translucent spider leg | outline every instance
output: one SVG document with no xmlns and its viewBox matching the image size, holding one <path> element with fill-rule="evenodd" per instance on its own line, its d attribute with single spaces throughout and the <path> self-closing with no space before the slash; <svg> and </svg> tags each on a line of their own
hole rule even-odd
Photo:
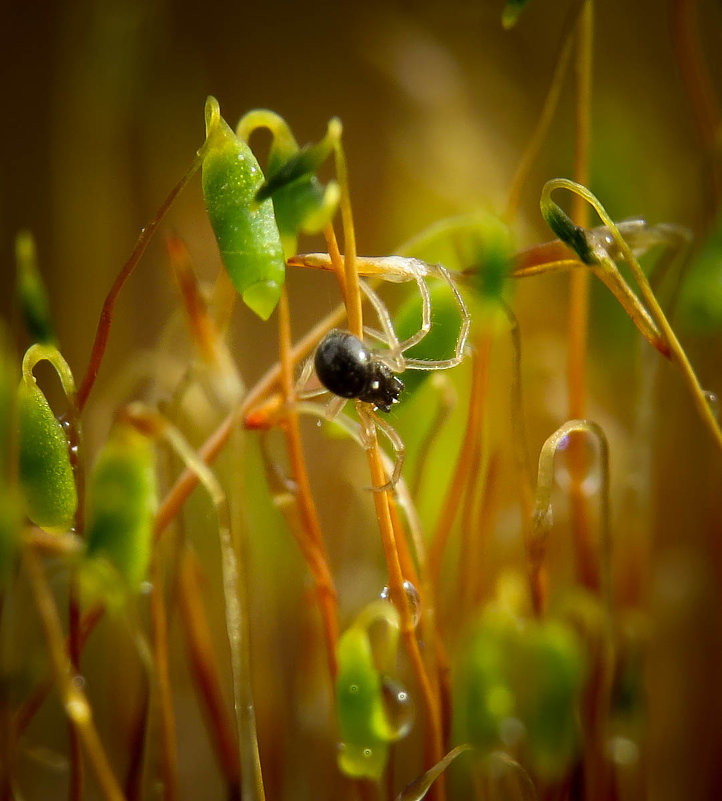
<svg viewBox="0 0 722 801">
<path fill-rule="evenodd" d="M 399 341 L 393 326 L 391 318 L 387 308 L 376 292 L 362 280 L 360 284 L 364 293 L 374 308 L 383 330 L 383 336 L 369 327 L 364 329 L 367 334 L 387 345 L 388 351 L 379 352 L 379 357 L 384 359 L 394 372 L 402 372 L 404 368 L 404 361 L 402 357 L 403 347 Z"/>
<path fill-rule="evenodd" d="M 448 369 L 457 366 L 463 359 L 471 323 L 471 318 L 466 304 L 451 275 L 447 269 L 438 263 L 437 265 L 426 265 L 429 274 L 435 275 L 445 281 L 451 289 L 460 311 L 462 320 L 456 345 L 454 356 L 448 359 L 440 360 L 405 359 L 405 365 L 406 369 L 430 370 Z M 417 284 L 421 278 L 416 273 Z M 429 300 L 429 316 L 430 314 L 430 298 Z"/>
<path fill-rule="evenodd" d="M 417 284 L 422 301 L 422 324 L 420 329 L 412 336 L 400 342 L 396 334 L 388 311 L 378 295 L 367 284 L 362 284 L 362 288 L 375 309 L 384 330 L 384 337 L 371 329 L 365 328 L 366 333 L 388 345 L 389 352 L 380 354 L 394 370 L 401 372 L 406 367 L 406 360 L 401 358 L 401 354 L 421 341 L 429 333 L 431 326 L 431 299 L 428 287 L 421 271 L 412 266 L 413 277 Z"/>
<path fill-rule="evenodd" d="M 302 369 L 295 386 L 297 399 L 310 399 L 327 393 L 326 387 L 321 386 L 315 389 L 307 390 L 305 388 L 314 370 L 314 360 L 312 355 L 304 361 Z"/>
<path fill-rule="evenodd" d="M 357 402 L 356 406 L 361 426 L 362 442 L 367 450 L 371 447 L 374 440 L 373 435 L 376 427 L 382 431 L 389 441 L 395 453 L 395 460 L 391 477 L 384 485 L 371 487 L 374 492 L 381 492 L 393 489 L 400 479 L 405 456 L 405 446 L 401 438 L 394 428 L 379 416 L 368 403 Z"/>
</svg>

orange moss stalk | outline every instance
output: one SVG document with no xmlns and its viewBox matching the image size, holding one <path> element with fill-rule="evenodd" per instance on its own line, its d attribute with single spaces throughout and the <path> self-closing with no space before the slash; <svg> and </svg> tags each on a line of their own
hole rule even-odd
<svg viewBox="0 0 722 801">
<path fill-rule="evenodd" d="M 279 347 L 282 383 L 286 404 L 284 432 L 291 466 L 291 475 L 297 487 L 296 500 L 300 514 L 305 541 L 299 543 L 314 581 L 323 624 L 329 670 L 333 682 L 338 669 L 336 650 L 338 637 L 337 602 L 335 589 L 329 566 L 319 519 L 311 488 L 302 447 L 298 414 L 295 408 L 296 395 L 294 386 L 289 306 L 285 287 L 281 294 L 279 310 Z"/>
</svg>

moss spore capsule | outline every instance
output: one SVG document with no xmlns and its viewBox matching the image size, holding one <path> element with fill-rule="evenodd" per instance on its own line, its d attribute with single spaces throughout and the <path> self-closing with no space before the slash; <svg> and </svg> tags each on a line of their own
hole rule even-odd
<svg viewBox="0 0 722 801">
<path fill-rule="evenodd" d="M 34 342 L 43 343 L 51 343 L 55 341 L 55 335 L 50 312 L 50 304 L 46 288 L 38 269 L 35 242 L 29 231 L 20 231 L 16 238 L 15 248 L 17 269 L 17 293 L 20 311 L 28 334 Z"/>
<path fill-rule="evenodd" d="M 157 495 L 155 471 L 155 456 L 152 442 L 128 423 L 120 423 L 113 429 L 92 470 L 89 487 L 87 537 L 87 558 L 101 557 L 108 561 L 132 591 L 137 591 L 145 578 L 150 558 L 154 517 L 157 505 Z"/>
<path fill-rule="evenodd" d="M 72 525 L 77 506 L 77 495 L 66 433 L 54 414 L 42 392 L 32 376 L 22 378 L 17 393 L 17 408 L 19 432 L 18 450 L 19 460 L 19 483 L 27 515 L 32 522 L 45 529 L 61 531 L 69 529 Z"/>
<path fill-rule="evenodd" d="M 248 145 L 237 137 L 221 116 L 216 98 L 209 97 L 206 103 L 206 138 L 202 167 L 202 183 L 204 199 L 212 227 L 217 240 L 223 263 L 235 287 L 249 307 L 264 320 L 270 316 L 278 301 L 285 276 L 285 259 L 271 199 L 256 203 L 255 194 L 264 181 L 263 173 Z"/>
</svg>

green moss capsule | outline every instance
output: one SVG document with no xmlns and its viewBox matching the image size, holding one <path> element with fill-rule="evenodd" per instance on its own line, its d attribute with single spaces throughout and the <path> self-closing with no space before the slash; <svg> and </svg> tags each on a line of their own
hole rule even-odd
<svg viewBox="0 0 722 801">
<path fill-rule="evenodd" d="M 324 188 L 314 174 L 333 151 L 341 137 L 341 125 L 338 119 L 330 120 L 326 134 L 320 142 L 300 148 L 284 119 L 270 110 L 257 109 L 247 113 L 239 122 L 236 133 L 243 141 L 247 141 L 254 130 L 263 127 L 271 131 L 273 138 L 269 154 L 267 169 L 267 179 L 256 193 L 256 200 L 260 202 L 268 198 L 273 198 L 274 211 L 286 257 L 295 254 L 298 233 L 316 234 L 332 219 L 338 205 L 340 194 L 338 186 L 333 180 Z"/>
<path fill-rule="evenodd" d="M 223 263 L 235 287 L 249 307 L 264 320 L 270 316 L 278 301 L 285 276 L 285 259 L 271 199 L 256 203 L 255 195 L 265 179 L 253 154 L 245 142 L 237 137 L 220 115 L 219 107 L 215 98 L 209 97 L 206 103 L 206 142 L 204 146 L 202 166 L 202 182 L 204 198 L 210 221 L 218 243 Z"/>
<path fill-rule="evenodd" d="M 77 495 L 66 434 L 31 374 L 25 374 L 19 385 L 17 393 L 17 409 L 19 433 L 18 447 L 19 461 L 19 483 L 27 515 L 33 523 L 45 529 L 62 531 L 69 529 L 72 525 L 77 506 Z"/>
<path fill-rule="evenodd" d="M 56 341 L 50 312 L 50 305 L 46 289 L 37 267 L 37 259 L 34 239 L 28 231 L 21 231 L 16 238 L 17 288 L 17 293 L 20 309 L 27 332 L 34 342 L 49 343 Z"/>
<path fill-rule="evenodd" d="M 382 776 L 388 756 L 388 743 L 391 738 L 384 712 L 381 677 L 374 666 L 367 632 L 353 626 L 342 637 L 338 645 L 339 671 L 336 687 L 341 744 L 338 759 L 340 768 L 347 776 L 377 780 Z"/>
<path fill-rule="evenodd" d="M 390 743 L 406 735 L 411 727 L 410 701 L 407 692 L 381 671 L 390 670 L 396 657 L 399 621 L 395 608 L 386 601 L 378 601 L 367 606 L 354 623 L 340 638 L 338 646 L 338 658 L 339 670 L 336 682 L 337 711 L 341 743 L 339 749 L 338 762 L 340 770 L 349 777 L 379 780 L 386 766 Z M 385 648 L 375 656 L 367 629 L 372 625 L 377 626 L 380 621 L 386 626 Z"/>
<path fill-rule="evenodd" d="M 577 721 L 580 695 L 585 675 L 585 659 L 581 641 L 570 627 L 559 621 L 526 621 L 498 608 L 490 608 L 485 613 L 469 639 L 457 663 L 455 673 L 455 738 L 461 742 L 470 742 L 486 753 L 504 746 L 503 730 L 511 719 L 516 721 L 519 741 L 524 743 L 524 753 L 533 771 L 548 780 L 558 779 L 567 771 L 577 752 L 579 741 Z"/>
<path fill-rule="evenodd" d="M 154 450 L 151 441 L 129 424 L 117 424 L 93 466 L 89 484 L 87 535 L 87 558 L 92 559 L 101 557 L 111 564 L 128 588 L 135 591 L 145 578 L 150 558 L 154 517 L 157 505 Z"/>
<path fill-rule="evenodd" d="M 585 673 L 585 659 L 578 639 L 572 631 L 561 623 L 552 620 L 530 625 L 520 640 L 520 661 L 516 664 L 524 666 L 517 682 L 517 693 L 519 716 L 526 728 L 526 741 L 530 762 L 535 772 L 546 779 L 553 780 L 562 777 L 570 766 L 579 748 L 579 735 L 577 719 L 579 698 Z"/>
</svg>

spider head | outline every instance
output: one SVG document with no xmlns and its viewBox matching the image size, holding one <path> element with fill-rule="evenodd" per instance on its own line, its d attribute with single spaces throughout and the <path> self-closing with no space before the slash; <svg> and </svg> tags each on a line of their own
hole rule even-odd
<svg viewBox="0 0 722 801">
<path fill-rule="evenodd" d="M 404 387 L 403 381 L 385 364 L 379 361 L 374 361 L 368 375 L 368 382 L 363 392 L 358 395 L 359 399 L 372 404 L 383 412 L 389 412 L 393 404 L 397 403 L 401 392 Z"/>
</svg>

